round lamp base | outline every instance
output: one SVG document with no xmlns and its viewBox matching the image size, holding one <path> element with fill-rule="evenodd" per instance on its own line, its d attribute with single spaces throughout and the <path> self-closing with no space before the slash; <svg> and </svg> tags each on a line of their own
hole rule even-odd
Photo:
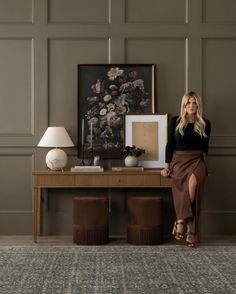
<svg viewBox="0 0 236 294">
<path fill-rule="evenodd" d="M 54 170 L 62 170 L 66 165 L 68 160 L 67 157 L 66 153 L 61 149 L 56 148 L 49 151 L 46 156 L 46 163 L 49 169 Z"/>
</svg>

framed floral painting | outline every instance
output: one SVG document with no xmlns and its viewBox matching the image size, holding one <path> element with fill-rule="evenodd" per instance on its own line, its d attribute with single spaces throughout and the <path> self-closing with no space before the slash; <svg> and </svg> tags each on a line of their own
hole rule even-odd
<svg viewBox="0 0 236 294">
<path fill-rule="evenodd" d="M 155 66 L 151 64 L 130 65 L 122 64 L 98 64 L 94 65 L 90 64 L 86 65 L 78 65 L 78 157 L 82 156 L 87 157 L 92 153 L 103 158 L 120 158 L 122 149 L 124 145 L 124 115 L 130 113 L 137 113 L 142 114 L 155 112 L 154 99 L 154 78 Z"/>
</svg>

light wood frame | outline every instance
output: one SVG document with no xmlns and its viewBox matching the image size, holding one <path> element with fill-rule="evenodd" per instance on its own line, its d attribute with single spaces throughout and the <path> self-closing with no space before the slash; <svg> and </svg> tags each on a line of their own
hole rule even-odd
<svg viewBox="0 0 236 294">
<path fill-rule="evenodd" d="M 145 152 L 140 158 L 139 164 L 147 168 L 160 168 L 164 167 L 165 161 L 165 149 L 167 141 L 167 114 L 162 115 L 160 114 L 146 114 L 142 115 L 136 114 L 127 114 L 125 117 L 125 144 L 130 146 L 134 145 L 137 147 L 145 149 Z"/>
</svg>

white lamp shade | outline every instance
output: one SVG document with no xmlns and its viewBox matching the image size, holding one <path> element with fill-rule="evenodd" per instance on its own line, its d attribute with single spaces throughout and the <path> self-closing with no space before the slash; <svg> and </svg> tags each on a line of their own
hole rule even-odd
<svg viewBox="0 0 236 294">
<path fill-rule="evenodd" d="M 40 141 L 37 146 L 42 147 L 73 147 L 74 145 L 67 132 L 65 128 L 63 127 L 48 127 L 46 131 Z"/>
</svg>

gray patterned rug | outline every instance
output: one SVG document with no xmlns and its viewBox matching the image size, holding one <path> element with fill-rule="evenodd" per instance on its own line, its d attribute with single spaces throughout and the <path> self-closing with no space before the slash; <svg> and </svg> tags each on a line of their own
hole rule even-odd
<svg viewBox="0 0 236 294">
<path fill-rule="evenodd" d="M 195 249 L 190 249 L 181 245 L 155 246 L 139 246 L 124 245 L 120 246 L 24 246 L 0 246 L 0 294 L 7 294 L 35 294 L 39 293 L 46 294 L 59 294 L 95 293 L 99 294 L 112 293 L 126 294 L 131 293 L 139 294 L 174 293 L 236 293 L 236 246 L 201 246 Z"/>
</svg>

